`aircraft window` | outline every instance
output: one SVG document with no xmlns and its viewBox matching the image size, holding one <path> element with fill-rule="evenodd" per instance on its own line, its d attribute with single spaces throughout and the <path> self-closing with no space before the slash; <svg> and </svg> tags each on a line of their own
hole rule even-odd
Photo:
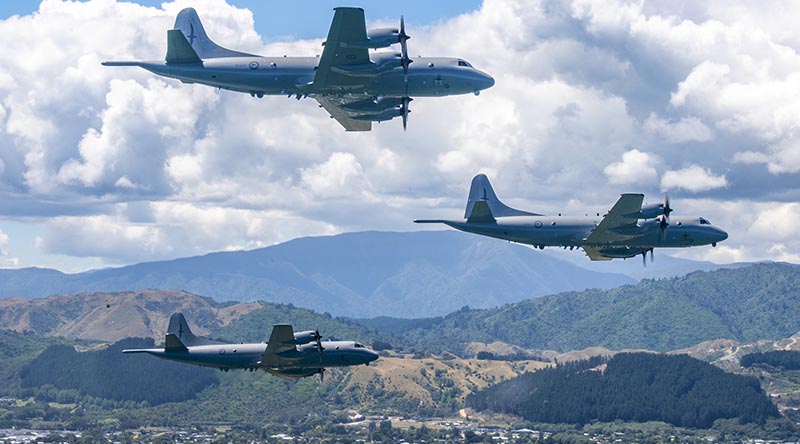
<svg viewBox="0 0 800 444">
<path fill-rule="evenodd" d="M 354 343 L 355 348 L 365 348 L 365 346 L 361 344 L 356 342 L 355 345 Z"/>
<path fill-rule="evenodd" d="M 711 224 L 707 219 L 701 218 L 700 217 L 699 221 L 701 225 L 711 225 Z"/>
<path fill-rule="evenodd" d="M 473 66 L 464 60 L 460 60 L 459 58 L 458 62 L 458 66 L 468 67 L 473 68 L 471 67 Z"/>
<path fill-rule="evenodd" d="M 433 68 L 434 66 L 434 62 L 433 64 L 432 62 L 428 64 L 429 69 L 430 68 Z"/>
</svg>

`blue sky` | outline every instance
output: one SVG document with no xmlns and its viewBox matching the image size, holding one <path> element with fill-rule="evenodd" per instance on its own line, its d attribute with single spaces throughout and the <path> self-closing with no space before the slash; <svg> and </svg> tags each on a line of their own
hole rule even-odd
<svg viewBox="0 0 800 444">
<path fill-rule="evenodd" d="M 418 25 L 424 25 L 450 18 L 461 13 L 473 11 L 480 7 L 481 0 L 445 0 L 437 1 L 409 0 L 398 2 L 379 0 L 346 2 L 326 0 L 291 0 L 273 1 L 237 0 L 227 2 L 233 5 L 251 10 L 255 18 L 255 29 L 266 40 L 277 38 L 307 39 L 324 37 L 332 17 L 332 9 L 337 6 L 359 6 L 368 11 L 370 20 L 399 20 L 400 15 L 406 15 L 406 20 L 413 21 Z M 12 15 L 23 15 L 30 14 L 38 9 L 40 2 L 29 0 L 0 1 L 0 18 L 6 18 Z M 163 1 L 142 0 L 132 2 L 146 6 L 160 7 Z"/>
<path fill-rule="evenodd" d="M 412 54 L 459 56 L 496 78 L 496 85 L 480 94 L 413 100 L 408 132 L 397 122 L 382 122 L 369 134 L 344 133 L 312 99 L 260 98 L 157 77 L 138 68 L 103 68 L 101 60 L 163 58 L 166 32 L 180 7 L 196 6 L 211 37 L 223 46 L 263 54 L 315 54 L 326 33 L 337 1 L 250 2 L 215 0 L 175 0 L 146 9 L 108 0 L 77 2 L 46 0 L 40 10 L 36 2 L 0 2 L 0 39 L 14 43 L 0 53 L 0 267 L 45 266 L 70 271 L 271 245 L 297 237 L 365 230 L 417 230 L 412 219 L 460 217 L 471 178 L 478 173 L 488 174 L 499 196 L 513 206 L 538 212 L 576 214 L 606 210 L 622 192 L 643 192 L 651 203 L 669 191 L 676 214 L 704 216 L 731 234 L 718 248 L 696 248 L 672 252 L 682 257 L 720 262 L 771 260 L 800 262 L 800 240 L 793 222 L 800 217 L 800 33 L 793 18 L 800 15 L 800 3 L 731 1 L 529 0 L 349 2 L 365 8 L 367 23 L 396 23 L 402 13 L 406 17 Z"/>
</svg>

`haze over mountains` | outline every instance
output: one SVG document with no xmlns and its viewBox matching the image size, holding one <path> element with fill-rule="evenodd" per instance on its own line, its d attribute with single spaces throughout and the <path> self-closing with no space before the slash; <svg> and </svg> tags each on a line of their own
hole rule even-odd
<svg viewBox="0 0 800 444">
<path fill-rule="evenodd" d="M 611 288 L 637 282 L 633 278 L 620 274 L 590 271 L 569 262 L 526 247 L 451 231 L 424 231 L 420 232 L 365 232 L 296 239 L 279 245 L 249 251 L 221 252 L 200 256 L 71 274 L 45 269 L 0 270 L 0 297 L 38 298 L 50 295 L 97 291 L 132 291 L 144 289 L 173 289 L 186 291 L 220 300 L 284 302 L 336 315 L 356 317 L 390 316 L 409 318 L 443 315 L 465 306 L 487 308 L 538 296 L 589 288 Z"/>
</svg>

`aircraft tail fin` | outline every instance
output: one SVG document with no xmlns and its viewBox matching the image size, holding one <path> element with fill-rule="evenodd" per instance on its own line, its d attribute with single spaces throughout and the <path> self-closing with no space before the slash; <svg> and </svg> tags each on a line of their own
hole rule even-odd
<svg viewBox="0 0 800 444">
<path fill-rule="evenodd" d="M 247 57 L 254 55 L 227 49 L 218 45 L 210 39 L 206 33 L 198 15 L 194 8 L 185 8 L 179 12 L 176 18 L 174 29 L 181 31 L 187 43 L 200 59 L 232 57 Z M 170 38 L 169 43 L 173 42 Z"/>
<path fill-rule="evenodd" d="M 166 339 L 167 348 L 169 347 L 171 335 L 173 337 L 172 342 L 174 344 L 179 344 L 184 347 L 217 344 L 217 342 L 196 336 L 191 330 L 182 313 L 174 313 L 170 318 Z"/>
<path fill-rule="evenodd" d="M 167 53 L 165 59 L 167 64 L 173 65 L 176 64 L 193 64 L 200 63 L 203 61 L 189 43 L 183 33 L 179 30 L 167 30 Z"/>
<path fill-rule="evenodd" d="M 165 351 L 175 352 L 178 351 L 186 351 L 188 350 L 186 346 L 178 337 L 175 333 L 167 333 L 165 340 Z"/>
<path fill-rule="evenodd" d="M 520 216 L 537 216 L 541 214 L 538 214 L 515 209 L 508 206 L 499 200 L 492 187 L 487 176 L 483 174 L 478 174 L 473 179 L 471 185 L 464 217 L 469 221 L 480 222 L 490 221 L 497 217 Z"/>
</svg>

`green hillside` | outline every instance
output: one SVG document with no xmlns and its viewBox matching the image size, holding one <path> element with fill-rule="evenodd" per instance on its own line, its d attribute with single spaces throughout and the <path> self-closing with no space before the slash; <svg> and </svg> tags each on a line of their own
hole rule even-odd
<svg viewBox="0 0 800 444">
<path fill-rule="evenodd" d="M 784 338 L 800 331 L 800 267 L 778 263 L 754 265 L 746 268 L 693 273 L 681 278 L 642 281 L 636 285 L 620 287 L 612 290 L 591 290 L 558 294 L 484 310 L 463 309 L 441 318 L 439 322 L 426 322 L 424 327 L 411 329 L 401 336 L 406 345 L 435 352 L 449 351 L 460 354 L 465 345 L 473 341 L 486 342 L 501 341 L 528 348 L 564 351 L 600 345 L 615 350 L 637 348 L 664 351 L 687 347 L 710 339 L 727 338 L 742 341 Z M 372 323 L 373 327 L 380 328 L 380 323 Z"/>
<path fill-rule="evenodd" d="M 296 307 L 291 304 L 278 304 L 262 302 L 261 307 L 246 314 L 229 324 L 213 330 L 211 335 L 221 340 L 233 342 L 263 342 L 268 340 L 273 324 L 288 323 L 292 325 L 295 331 L 311 330 L 318 329 L 323 336 L 323 340 L 356 340 L 370 345 L 379 336 L 387 336 L 349 320 L 332 317 L 329 313 L 320 314 L 309 309 Z"/>
<path fill-rule="evenodd" d="M 20 374 L 22 370 L 48 347 L 58 344 L 69 343 L 69 341 L 59 338 L 47 338 L 28 333 L 24 334 L 6 330 L 0 330 L 0 365 L 0 395 L 8 395 L 20 386 Z"/>
<path fill-rule="evenodd" d="M 70 345 L 54 345 L 46 349 L 20 371 L 21 385 L 24 389 L 46 386 L 87 396 L 121 402 L 127 401 L 142 402 L 152 405 L 191 399 L 200 391 L 217 383 L 217 372 L 211 369 L 157 359 L 141 354 L 123 354 L 122 350 L 129 348 L 150 348 L 154 346 L 153 339 L 128 338 L 96 351 L 78 352 Z M 81 399 L 75 395 L 66 400 L 67 394 L 61 393 L 59 401 Z M 52 363 L 58 363 L 58 370 L 54 371 Z"/>
<path fill-rule="evenodd" d="M 468 404 L 478 410 L 490 409 L 494 411 L 514 414 L 536 422 L 584 424 L 594 421 L 609 422 L 617 420 L 642 422 L 651 421 L 663 421 L 677 426 L 709 428 L 716 419 L 738 418 L 742 423 L 763 423 L 769 418 L 779 417 L 778 410 L 760 387 L 757 379 L 729 373 L 711 365 L 685 355 L 663 355 L 647 353 L 625 353 L 614 356 L 604 365 L 600 359 L 581 361 L 542 370 L 502 382 L 468 397 Z"/>
</svg>

